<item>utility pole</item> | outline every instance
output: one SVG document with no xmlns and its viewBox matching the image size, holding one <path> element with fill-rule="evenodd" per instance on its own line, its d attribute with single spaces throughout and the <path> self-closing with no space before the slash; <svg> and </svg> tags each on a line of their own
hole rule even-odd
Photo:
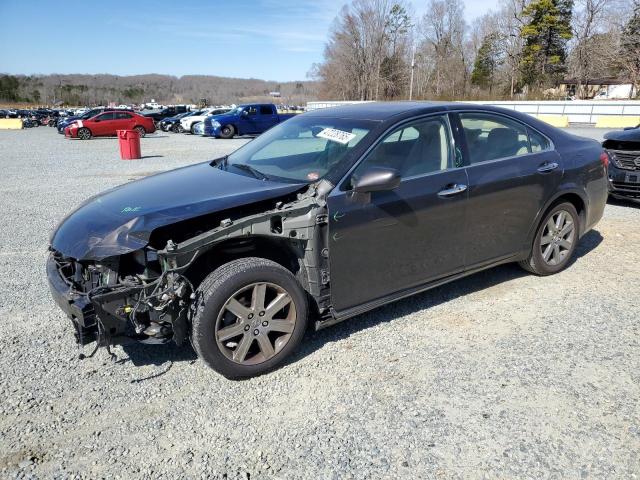
<svg viewBox="0 0 640 480">
<path fill-rule="evenodd" d="M 414 72 L 415 66 L 415 58 L 416 48 L 415 44 L 414 44 L 412 52 L 411 67 L 410 80 L 409 101 L 411 101 L 412 100 L 413 90 Z"/>
</svg>

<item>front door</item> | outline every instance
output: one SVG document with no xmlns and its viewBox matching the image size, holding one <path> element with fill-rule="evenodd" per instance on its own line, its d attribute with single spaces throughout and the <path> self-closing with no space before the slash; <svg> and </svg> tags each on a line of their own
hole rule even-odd
<svg viewBox="0 0 640 480">
<path fill-rule="evenodd" d="M 98 116 L 91 129 L 94 136 L 100 136 L 113 135 L 113 124 L 115 116 L 115 112 L 107 112 Z"/>
<path fill-rule="evenodd" d="M 451 131 L 446 115 L 437 115 L 405 123 L 387 135 L 366 157 L 343 183 L 330 194 L 328 201 L 330 239 L 329 246 L 332 300 L 335 310 L 339 312 L 428 282 L 464 270 L 466 193 L 467 177 L 465 169 L 454 160 Z M 366 194 L 352 193 L 350 184 L 372 167 L 384 167 L 397 169 L 401 176 L 400 186 L 394 190 Z"/>
<path fill-rule="evenodd" d="M 562 176 L 561 157 L 552 149 L 549 141 L 542 135 L 521 123 L 501 115 L 476 112 L 459 114 L 467 144 L 469 155 L 468 175 L 469 179 L 469 196 L 467 228 L 469 241 L 466 254 L 467 267 L 471 268 L 508 258 L 526 249 L 527 238 L 538 213 L 556 190 Z"/>
<path fill-rule="evenodd" d="M 243 112 L 240 116 L 239 123 L 240 130 L 239 135 L 250 134 L 256 133 L 259 131 L 258 118 L 258 110 L 256 106 L 247 106 Z"/>
</svg>

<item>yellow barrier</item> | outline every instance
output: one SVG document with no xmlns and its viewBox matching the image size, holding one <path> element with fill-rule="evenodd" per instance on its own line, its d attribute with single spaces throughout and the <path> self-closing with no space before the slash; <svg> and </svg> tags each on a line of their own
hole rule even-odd
<svg viewBox="0 0 640 480">
<path fill-rule="evenodd" d="M 0 129 L 21 129 L 23 128 L 23 124 L 22 119 L 0 119 Z"/>
<path fill-rule="evenodd" d="M 608 116 L 602 115 L 598 117 L 595 126 L 597 128 L 617 128 L 634 127 L 640 124 L 640 116 Z"/>
<path fill-rule="evenodd" d="M 565 128 L 569 126 L 568 116 L 564 115 L 540 114 L 535 116 L 542 121 L 556 127 Z"/>
</svg>

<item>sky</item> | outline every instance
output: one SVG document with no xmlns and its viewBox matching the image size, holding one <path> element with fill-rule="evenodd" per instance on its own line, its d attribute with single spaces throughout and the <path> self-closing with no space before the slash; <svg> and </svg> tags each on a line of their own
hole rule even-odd
<svg viewBox="0 0 640 480">
<path fill-rule="evenodd" d="M 198 74 L 283 81 L 304 80 L 313 63 L 322 60 L 323 48 L 333 21 L 346 0 L 203 0 L 197 2 L 186 0 L 131 0 L 66 2 L 58 0 L 0 0 L 0 16 L 2 23 L 0 30 L 0 72 L 14 74 L 81 73 L 107 73 L 121 75 L 156 73 L 175 75 Z M 466 19 L 469 23 L 496 5 L 498 0 L 464 0 Z M 426 0 L 414 0 L 413 4 L 418 18 L 425 12 Z"/>
</svg>

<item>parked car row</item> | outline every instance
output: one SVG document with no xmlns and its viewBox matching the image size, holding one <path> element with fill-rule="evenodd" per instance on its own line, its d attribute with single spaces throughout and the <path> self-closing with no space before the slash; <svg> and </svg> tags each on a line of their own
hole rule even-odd
<svg viewBox="0 0 640 480">
<path fill-rule="evenodd" d="M 274 126 L 296 115 L 296 113 L 279 113 L 277 107 L 273 104 L 245 104 L 230 108 L 211 108 L 167 118 L 160 123 L 160 128 L 164 131 L 170 131 L 176 133 L 186 133 L 226 139 L 246 135 L 260 135 Z"/>
</svg>

